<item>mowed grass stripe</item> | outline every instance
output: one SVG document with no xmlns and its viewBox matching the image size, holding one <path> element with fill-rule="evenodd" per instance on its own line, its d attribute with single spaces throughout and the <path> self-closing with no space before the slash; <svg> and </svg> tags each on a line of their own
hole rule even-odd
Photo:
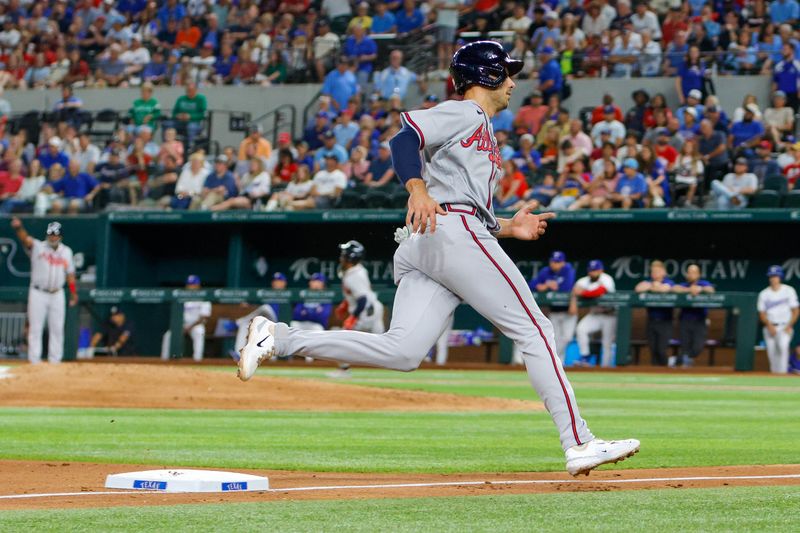
<svg viewBox="0 0 800 533">
<path fill-rule="evenodd" d="M 653 531 L 789 531 L 796 528 L 798 487 L 737 487 L 721 489 L 653 490 L 637 491 L 434 498 L 275 502 L 261 503 L 135 507 L 34 511 L 6 511 L 0 515 L 0 530 L 17 531 L 140 531 L 144 530 L 197 531 L 271 531 L 294 532 L 346 530 L 353 531 L 527 532 L 532 531 L 639 531 L 644 523 Z"/>
</svg>

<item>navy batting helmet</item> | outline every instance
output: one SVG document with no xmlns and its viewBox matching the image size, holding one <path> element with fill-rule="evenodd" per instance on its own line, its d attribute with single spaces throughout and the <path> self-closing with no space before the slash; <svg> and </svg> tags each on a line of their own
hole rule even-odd
<svg viewBox="0 0 800 533">
<path fill-rule="evenodd" d="M 493 41 L 478 41 L 468 44 L 459 49 L 454 55 L 450 67 L 450 72 L 453 78 L 456 90 L 460 94 L 464 94 L 470 85 L 479 85 L 491 89 L 496 89 L 500 87 L 507 77 L 513 76 L 520 72 L 523 66 L 523 62 L 509 57 L 502 45 Z"/>
<path fill-rule="evenodd" d="M 363 245 L 357 241 L 351 240 L 346 243 L 339 245 L 340 253 L 340 257 L 346 259 L 351 262 L 357 262 L 364 258 L 365 250 Z"/>
</svg>

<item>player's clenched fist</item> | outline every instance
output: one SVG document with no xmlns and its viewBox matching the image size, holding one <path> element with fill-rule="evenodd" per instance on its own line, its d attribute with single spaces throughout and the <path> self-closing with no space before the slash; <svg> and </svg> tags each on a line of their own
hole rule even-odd
<svg viewBox="0 0 800 533">
<path fill-rule="evenodd" d="M 22 227 L 22 223 L 20 219 L 17 217 L 13 217 L 11 220 L 10 224 L 13 229 L 18 229 Z"/>
</svg>

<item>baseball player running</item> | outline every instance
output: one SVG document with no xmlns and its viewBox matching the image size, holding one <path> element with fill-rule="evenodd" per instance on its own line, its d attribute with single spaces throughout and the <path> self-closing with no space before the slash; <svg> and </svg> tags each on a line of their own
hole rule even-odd
<svg viewBox="0 0 800 533">
<path fill-rule="evenodd" d="M 30 254 L 31 260 L 31 275 L 27 309 L 28 323 L 28 359 L 31 364 L 40 363 L 42 354 L 42 335 L 46 321 L 49 333 L 48 344 L 48 361 L 55 364 L 60 363 L 63 357 L 64 341 L 64 328 L 66 304 L 63 288 L 66 280 L 70 294 L 69 306 L 77 305 L 76 283 L 72 249 L 62 243 L 62 228 L 59 222 L 49 222 L 46 231 L 46 241 L 37 240 L 29 235 L 19 218 L 13 217 L 10 224 L 15 231 L 18 239 Z"/>
<path fill-rule="evenodd" d="M 378 334 L 385 332 L 383 306 L 372 289 L 367 270 L 361 263 L 365 253 L 365 247 L 357 241 L 353 240 L 339 245 L 340 255 L 340 265 L 339 274 L 342 280 L 342 289 L 345 299 L 336 309 L 337 317 L 343 320 L 343 329 Z M 349 364 L 345 363 L 340 365 L 339 370 L 328 375 L 337 378 L 350 377 Z"/>
<path fill-rule="evenodd" d="M 577 323 L 576 335 L 581 357 L 581 363 L 587 366 L 590 355 L 590 335 L 597 332 L 601 332 L 602 355 L 601 366 L 608 367 L 612 365 L 612 345 L 615 339 L 617 324 L 616 312 L 611 308 L 600 306 L 592 306 L 587 314 Z M 605 273 L 602 261 L 596 259 L 589 262 L 586 275 L 577 281 L 573 289 L 573 297 L 570 303 L 570 311 L 577 314 L 577 297 L 588 299 L 595 299 L 607 293 L 615 292 L 615 283 L 612 277 Z"/>
<path fill-rule="evenodd" d="M 500 237 L 534 241 L 544 234 L 553 213 L 534 215 L 529 204 L 508 219 L 496 218 L 492 208 L 492 191 L 503 169 L 490 121 L 494 114 L 506 108 L 516 83 L 511 78 L 521 70 L 522 62 L 510 59 L 500 44 L 489 41 L 479 41 L 465 45 L 454 54 L 451 71 L 457 91 L 465 98 L 461 101 L 446 101 L 430 109 L 402 113 L 403 129 L 390 141 L 395 171 L 409 192 L 407 220 L 410 236 L 399 245 L 394 256 L 394 271 L 397 287 L 390 329 L 384 334 L 349 331 L 306 332 L 257 317 L 251 322 L 248 340 L 239 360 L 239 379 L 250 380 L 261 360 L 274 354 L 292 354 L 405 371 L 416 369 L 446 326 L 453 311 L 462 300 L 494 324 L 500 331 L 521 347 L 530 380 L 556 424 L 566 457 L 566 468 L 572 475 L 584 474 L 604 463 L 617 462 L 638 452 L 639 440 L 603 441 L 595 438 L 580 415 L 574 394 L 557 355 L 551 323 L 539 309 L 522 274 L 497 241 Z"/>
<path fill-rule="evenodd" d="M 575 271 L 571 264 L 566 262 L 566 255 L 561 251 L 554 251 L 549 260 L 549 265 L 540 270 L 536 278 L 530 282 L 530 286 L 538 292 L 571 292 L 575 283 Z M 569 307 L 551 306 L 548 317 L 553 326 L 558 355 L 563 364 L 566 354 L 566 348 L 573 338 L 577 322 L 577 313 L 569 313 Z"/>
<path fill-rule="evenodd" d="M 800 306 L 795 288 L 782 283 L 784 275 L 782 267 L 778 265 L 772 265 L 768 269 L 769 286 L 759 293 L 757 301 L 757 307 L 760 319 L 764 326 L 763 331 L 771 372 L 781 374 L 789 373 L 789 350 L 794 331 L 794 325 L 800 314 Z"/>
<path fill-rule="evenodd" d="M 212 312 L 212 306 L 210 302 L 198 301 L 188 301 L 183 304 L 183 332 L 191 337 L 192 345 L 192 356 L 194 361 L 198 362 L 202 362 L 205 342 L 205 325 Z M 162 337 L 162 349 L 161 358 L 165 360 L 169 359 L 169 351 L 171 340 L 171 331 L 167 330 Z M 188 290 L 198 290 L 201 286 L 200 278 L 196 275 L 188 275 L 185 288 Z"/>
</svg>

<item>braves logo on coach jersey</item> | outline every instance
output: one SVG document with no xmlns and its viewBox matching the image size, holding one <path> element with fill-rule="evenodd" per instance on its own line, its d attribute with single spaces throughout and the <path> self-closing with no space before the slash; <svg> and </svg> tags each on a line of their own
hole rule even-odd
<svg viewBox="0 0 800 533">
<path fill-rule="evenodd" d="M 491 162 L 495 164 L 498 168 L 502 168 L 502 159 L 495 140 L 488 130 L 481 124 L 469 137 L 461 141 L 461 146 L 465 148 L 469 148 L 477 143 L 476 150 L 479 152 L 488 152 L 488 157 Z"/>
<path fill-rule="evenodd" d="M 47 252 L 43 252 L 38 255 L 38 258 L 46 262 L 50 265 L 56 267 L 62 266 L 65 268 L 69 265 L 66 259 L 57 255 Z"/>
</svg>

